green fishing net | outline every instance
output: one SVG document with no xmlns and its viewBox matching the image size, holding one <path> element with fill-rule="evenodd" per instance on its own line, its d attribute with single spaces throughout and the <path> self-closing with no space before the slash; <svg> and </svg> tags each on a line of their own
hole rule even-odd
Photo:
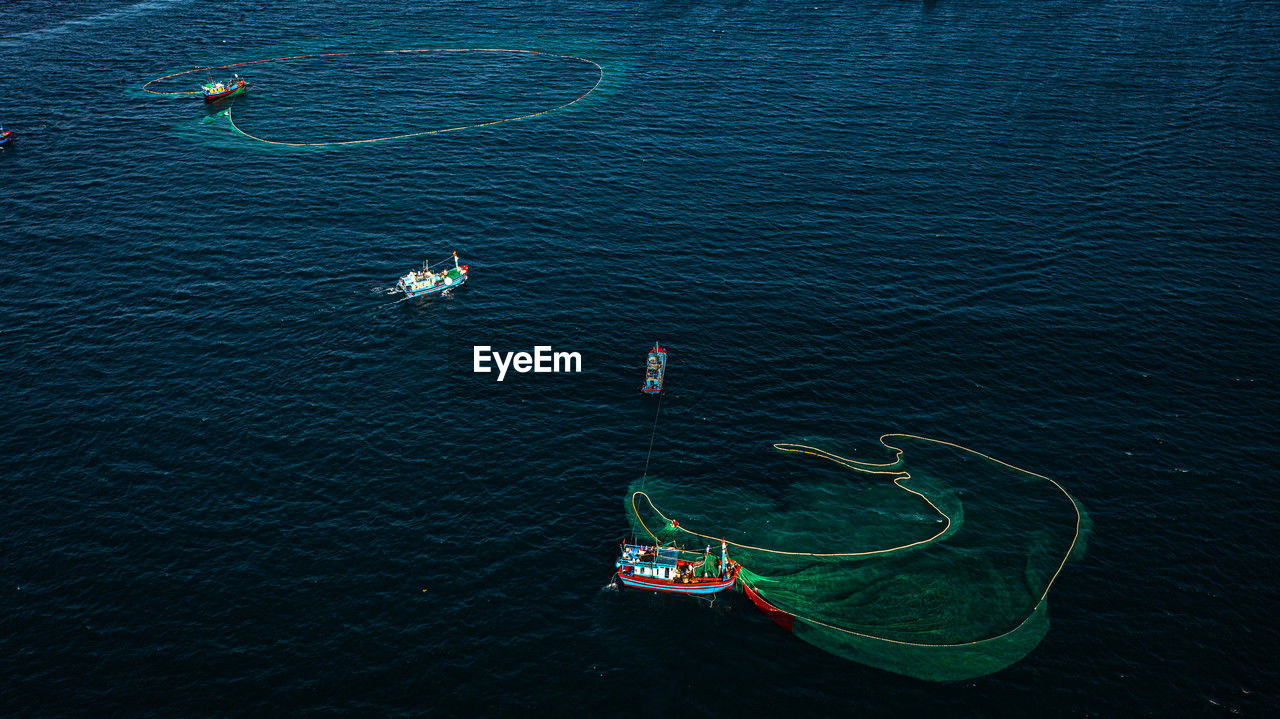
<svg viewBox="0 0 1280 719">
<path fill-rule="evenodd" d="M 711 486 L 649 476 L 632 484 L 625 504 L 637 537 L 690 548 L 727 539 L 730 557 L 743 565 L 739 582 L 775 608 L 791 615 L 794 635 L 838 656 L 894 672 L 934 681 L 951 681 L 991 674 L 1025 657 L 1048 632 L 1047 597 L 1067 562 L 1083 557 L 1090 522 L 1082 506 L 1055 481 L 954 444 L 907 435 L 887 435 L 880 440 L 889 448 L 881 460 L 855 461 L 807 445 L 775 444 L 780 451 L 798 453 L 814 470 L 807 478 L 766 487 Z"/>
</svg>

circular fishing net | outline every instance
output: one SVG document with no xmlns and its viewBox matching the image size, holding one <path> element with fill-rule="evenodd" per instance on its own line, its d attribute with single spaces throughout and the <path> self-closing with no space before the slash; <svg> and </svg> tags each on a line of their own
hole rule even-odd
<svg viewBox="0 0 1280 719">
<path fill-rule="evenodd" d="M 225 118 L 231 129 L 243 138 L 279 147 L 311 148 L 361 145 L 485 128 L 544 116 L 579 103 L 595 92 L 604 80 L 604 68 L 588 58 L 527 49 L 485 48 L 405 48 L 399 49 L 336 51 L 304 53 L 206 66 L 174 72 L 146 81 L 139 89 L 150 95 L 192 97 L 202 95 L 201 91 L 192 89 L 193 80 L 184 76 L 196 74 L 196 78 L 203 74 L 226 71 L 263 73 L 271 67 L 306 61 L 331 61 L 341 67 L 343 83 L 354 83 L 351 66 L 354 59 L 387 56 L 404 58 L 494 56 L 527 60 L 531 58 L 552 62 L 570 68 L 576 66 L 592 71 L 582 77 L 583 86 L 574 88 L 571 94 L 558 98 L 548 94 L 546 101 L 511 114 L 464 121 L 460 120 L 440 126 L 373 136 L 330 140 L 292 140 L 264 137 L 245 130 L 233 117 L 234 99 L 228 96 L 226 108 L 216 114 Z M 423 88 L 411 84 L 399 89 L 398 95 L 438 95 L 447 100 L 461 93 L 459 89 Z M 388 95 L 398 94 L 391 80 L 401 74 L 396 72 L 391 78 L 366 78 L 364 82 L 375 85 Z M 339 96 L 350 93 L 352 89 L 339 83 L 331 92 Z M 288 95 L 287 87 L 276 86 L 274 95 Z M 306 101 L 295 96 L 290 106 L 302 106 Z M 464 98 L 460 96 L 455 98 L 460 104 Z"/>
<path fill-rule="evenodd" d="M 810 477 L 784 485 L 759 488 L 700 486 L 650 476 L 632 484 L 625 504 L 636 536 L 682 547 L 727 539 L 731 558 L 743 564 L 740 582 L 760 607 L 800 638 L 843 658 L 926 680 L 951 681 L 991 674 L 1025 657 L 1048 632 L 1047 595 L 1068 561 L 1083 557 L 1090 522 L 1082 506 L 1055 481 L 954 444 L 895 433 L 880 438 L 894 459 L 882 464 L 853 460 L 805 445 L 777 444 L 776 449 L 805 455 L 844 469 L 835 474 L 818 467 Z"/>
</svg>

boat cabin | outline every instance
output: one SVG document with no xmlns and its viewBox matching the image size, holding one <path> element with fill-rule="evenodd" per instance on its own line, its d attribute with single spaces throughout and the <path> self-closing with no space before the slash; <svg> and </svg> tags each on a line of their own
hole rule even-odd
<svg viewBox="0 0 1280 719">
<path fill-rule="evenodd" d="M 646 577 L 651 577 L 668 580 L 672 579 L 673 573 L 678 574 L 682 569 L 679 557 L 680 552 L 676 549 L 627 544 L 623 547 L 622 558 L 619 563 L 620 570 L 629 569 L 632 575 Z"/>
</svg>

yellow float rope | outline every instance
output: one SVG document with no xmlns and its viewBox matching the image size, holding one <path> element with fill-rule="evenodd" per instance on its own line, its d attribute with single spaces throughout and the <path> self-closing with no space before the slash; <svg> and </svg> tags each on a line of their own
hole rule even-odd
<svg viewBox="0 0 1280 719">
<path fill-rule="evenodd" d="M 1045 601 L 1052 587 L 1075 548 L 1080 536 L 1082 514 L 1078 502 L 1059 484 L 1049 477 L 1020 468 L 987 455 L 954 443 L 904 433 L 889 433 L 878 438 L 882 445 L 895 452 L 895 460 L 882 464 L 859 462 L 810 446 L 787 443 L 777 443 L 772 446 L 781 451 L 802 453 L 820 457 L 854 470 L 870 474 L 891 475 L 895 485 L 920 497 L 947 520 L 947 526 L 941 531 L 929 538 L 896 547 L 858 552 L 826 553 L 792 552 L 753 546 L 734 542 L 691 530 L 674 521 L 658 510 L 649 496 L 643 491 L 635 491 L 631 498 L 633 512 L 643 528 L 657 542 L 661 543 L 640 517 L 636 502 L 637 496 L 643 496 L 655 513 L 675 529 L 707 540 L 725 541 L 730 545 L 744 549 L 780 555 L 823 557 L 862 557 L 895 552 L 933 542 L 943 535 L 950 526 L 951 518 L 924 495 L 902 485 L 902 481 L 911 478 L 909 472 L 883 469 L 899 465 L 905 450 L 886 441 L 889 437 L 901 437 L 948 446 L 970 453 L 1009 468 L 1050 482 L 1071 502 L 1076 518 L 1074 534 L 1071 543 L 1038 600 L 1037 605 Z M 996 640 L 1014 633 L 1034 617 L 1036 608 L 1015 627 L 998 635 L 963 643 L 922 643 L 890 639 L 842 628 L 814 619 L 786 612 L 798 620 L 851 635 L 895 644 L 923 647 L 961 647 Z M 764 594 L 754 585 L 751 590 L 763 598 Z"/>
</svg>

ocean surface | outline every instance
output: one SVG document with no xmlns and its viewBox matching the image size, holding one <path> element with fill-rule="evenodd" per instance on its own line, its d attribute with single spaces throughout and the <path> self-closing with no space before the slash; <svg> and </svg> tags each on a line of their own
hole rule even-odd
<svg viewBox="0 0 1280 719">
<path fill-rule="evenodd" d="M 821 2 L 165 2 L 16 0 L 0 14 L 0 120 L 18 139 L 0 158 L 0 714 L 23 716 L 423 715 L 652 716 L 1276 716 L 1280 622 L 1277 356 L 1280 352 L 1280 1 Z M 842 660 L 783 632 L 736 591 L 708 603 L 611 587 L 628 483 L 647 471 L 719 487 L 780 488 L 816 467 L 770 446 L 802 439 L 855 456 L 884 459 L 877 437 L 905 431 L 961 444 L 1061 482 L 1095 521 L 1085 560 L 1068 565 L 1048 598 L 1052 627 L 1037 649 L 1009 669 L 969 682 L 929 683 Z M 584 100 L 535 118 L 393 142 L 301 150 L 249 140 L 197 98 L 146 95 L 144 81 L 192 68 L 311 53 L 416 48 L 526 49 L 545 53 L 366 54 L 235 67 L 255 88 L 231 112 L 243 132 L 285 142 L 330 142 L 493 122 Z M 473 374 L 472 346 L 515 352 L 543 345 L 582 354 L 581 374 Z M 397 303 L 389 292 L 399 274 L 458 250 L 472 281 L 447 296 Z M 645 352 L 657 340 L 672 352 L 661 416 L 638 392 Z M 160 89 L 193 90 L 206 72 L 167 79 Z"/>
</svg>

